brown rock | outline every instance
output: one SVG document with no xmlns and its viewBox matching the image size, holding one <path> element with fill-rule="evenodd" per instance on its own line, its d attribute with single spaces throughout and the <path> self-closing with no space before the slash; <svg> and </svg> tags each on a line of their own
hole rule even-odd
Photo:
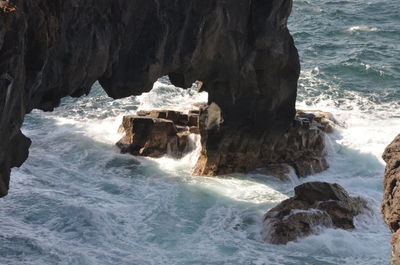
<svg viewBox="0 0 400 265">
<path fill-rule="evenodd" d="M 166 110 L 166 119 L 170 120 L 176 124 L 177 123 L 179 123 L 181 115 L 181 113 L 177 111 L 168 110 L 167 112 Z"/>
<path fill-rule="evenodd" d="M 293 161 L 293 167 L 295 168 L 297 175 L 301 177 L 305 177 L 311 175 L 321 172 L 329 168 L 329 166 L 325 158 L 325 153 L 324 155 L 323 153 L 321 157 L 317 156 L 313 158 L 313 157 L 298 158 L 297 160 Z"/>
<path fill-rule="evenodd" d="M 296 197 L 297 198 L 307 202 L 311 204 L 317 201 L 344 201 L 348 199 L 349 195 L 346 190 L 337 184 L 333 184 L 322 182 L 309 182 L 298 186 L 294 188 Z"/>
<path fill-rule="evenodd" d="M 295 241 L 299 238 L 307 237 L 307 236 L 318 233 L 321 226 L 328 227 L 332 227 L 332 222 L 329 216 L 326 212 L 318 211 L 309 211 L 293 210 L 282 218 L 281 218 L 279 213 L 273 212 L 269 213 L 265 218 L 266 218 L 263 224 L 264 234 L 264 240 L 272 244 L 286 244 L 291 241 Z"/>
<path fill-rule="evenodd" d="M 194 114 L 199 115 L 200 114 L 200 110 L 191 110 L 190 109 L 189 114 Z"/>
<path fill-rule="evenodd" d="M 177 124 L 179 124 L 183 125 L 188 126 L 188 123 L 189 119 L 188 114 L 186 114 L 180 113 L 179 120 L 178 119 Z"/>
<path fill-rule="evenodd" d="M 283 164 L 271 164 L 264 168 L 258 170 L 257 172 L 261 173 L 265 175 L 273 176 L 283 181 L 289 181 L 290 179 L 291 170 L 289 165 Z"/>
<path fill-rule="evenodd" d="M 334 227 L 345 229 L 350 229 L 354 228 L 353 217 L 359 214 L 363 209 L 367 208 L 366 202 L 358 197 L 350 197 L 346 190 L 338 184 L 332 184 L 321 182 L 309 182 L 295 188 L 295 194 L 297 198 L 312 204 L 318 202 L 315 207 L 328 213 L 332 220 Z"/>
<path fill-rule="evenodd" d="M 193 127 L 191 126 L 198 127 L 199 125 L 199 116 L 198 114 L 190 113 L 188 116 L 188 126 L 189 126 Z"/>
<path fill-rule="evenodd" d="M 393 234 L 392 237 L 392 244 L 393 248 L 392 255 L 392 264 L 400 264 L 400 192 L 400 133 L 394 140 L 386 149 L 383 155 L 383 158 L 386 163 L 385 175 L 384 178 L 384 196 L 382 204 L 382 212 L 384 216 L 384 220 L 389 227 Z"/>
<path fill-rule="evenodd" d="M 137 112 L 137 115 L 142 116 L 150 116 L 154 118 L 159 118 L 166 119 L 171 121 L 175 124 L 178 125 L 187 126 L 188 124 L 188 119 L 189 119 L 188 115 L 178 111 L 168 110 L 153 110 L 151 111 L 141 111 Z"/>
<path fill-rule="evenodd" d="M 308 123 L 312 126 L 316 126 L 323 131 L 327 133 L 331 133 L 333 132 L 335 127 L 345 127 L 345 123 L 341 122 L 340 122 L 334 117 L 332 113 L 318 110 L 307 110 L 309 111 L 301 110 L 297 110 L 296 115 L 296 119 L 308 120 Z"/>
<path fill-rule="evenodd" d="M 191 126 L 189 129 L 190 132 L 194 134 L 200 134 L 200 132 L 199 127 L 195 126 Z"/>
<path fill-rule="evenodd" d="M 179 125 L 175 125 L 177 129 L 178 132 L 184 132 L 188 131 L 188 127 L 187 126 Z"/>
<path fill-rule="evenodd" d="M 151 112 L 149 111 L 145 111 L 141 110 L 143 111 L 137 111 L 136 115 L 141 116 L 147 116 L 151 115 Z M 156 118 L 158 118 L 157 116 Z"/>
<path fill-rule="evenodd" d="M 345 229 L 350 229 L 354 228 L 353 218 L 359 214 L 365 209 L 368 209 L 365 201 L 357 197 L 350 197 L 345 189 L 337 184 L 332 184 L 321 182 L 310 182 L 295 187 L 295 196 L 284 201 L 266 213 L 263 224 L 263 232 L 264 240 L 273 244 L 285 244 L 303 237 L 318 233 L 322 227 L 331 227 Z"/>
<path fill-rule="evenodd" d="M 153 157 L 159 157 L 164 155 L 167 153 L 168 147 L 176 138 L 177 131 L 173 123 L 168 120 L 148 117 L 144 117 L 132 115 L 132 116 L 124 116 L 122 125 L 126 134 L 117 144 L 123 153 L 130 153 L 134 155 L 137 155 Z"/>
<path fill-rule="evenodd" d="M 278 132 L 267 130 L 253 130 L 240 127 L 236 129 L 231 129 L 225 128 L 220 110 L 212 105 L 200 110 L 199 125 L 202 138 L 202 149 L 201 156 L 194 170 L 194 175 L 204 175 L 211 176 L 241 172 L 239 173 L 244 173 L 273 164 L 287 164 L 293 167 L 296 173 L 299 177 L 303 177 L 324 171 L 329 167 L 326 160 L 325 137 L 325 132 L 329 129 L 323 129 L 323 125 L 317 121 L 315 114 L 311 113 L 300 112 L 296 117 L 292 125 L 288 128 L 284 134 Z M 212 142 L 207 140 L 210 134 L 215 138 L 214 134 L 223 135 Z"/>
<path fill-rule="evenodd" d="M 158 111 L 154 110 L 152 111 L 138 111 L 137 115 L 125 116 L 122 124 L 119 129 L 120 133 L 125 133 L 124 137 L 116 144 L 120 148 L 122 153 L 129 153 L 135 155 L 154 157 L 160 157 L 167 154 L 177 158 L 181 157 L 185 154 L 193 150 L 194 146 L 190 144 L 189 134 L 195 132 L 199 132 L 199 128 L 194 126 L 188 128 L 188 115 L 177 111 L 165 110 Z"/>
<path fill-rule="evenodd" d="M 4 12 L 4 13 L 8 13 L 16 11 L 16 7 L 9 3 L 9 1 L 3 0 L 1 0 L 0 3 L 0 10 Z"/>
<path fill-rule="evenodd" d="M 150 112 L 150 116 L 154 118 L 159 118 L 166 119 L 167 117 L 167 111 L 163 110 L 160 111 L 154 110 Z"/>
<path fill-rule="evenodd" d="M 187 149 L 190 145 L 189 144 L 189 138 L 190 132 L 186 131 L 186 132 L 177 133 L 177 146 L 176 150 L 179 150 L 180 153 L 187 153 Z"/>
</svg>

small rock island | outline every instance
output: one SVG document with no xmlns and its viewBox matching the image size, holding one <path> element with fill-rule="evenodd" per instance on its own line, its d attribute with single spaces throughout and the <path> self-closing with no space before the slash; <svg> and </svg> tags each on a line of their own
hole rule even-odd
<svg viewBox="0 0 400 265">
<path fill-rule="evenodd" d="M 263 236 L 265 241 L 274 244 L 285 244 L 313 234 L 317 234 L 322 228 L 354 229 L 354 217 L 360 214 L 368 209 L 367 202 L 358 197 L 351 197 L 344 188 L 337 184 L 332 184 L 324 182 L 309 182 L 295 187 L 295 196 L 284 201 L 267 212 L 264 218 L 263 225 Z"/>
</svg>

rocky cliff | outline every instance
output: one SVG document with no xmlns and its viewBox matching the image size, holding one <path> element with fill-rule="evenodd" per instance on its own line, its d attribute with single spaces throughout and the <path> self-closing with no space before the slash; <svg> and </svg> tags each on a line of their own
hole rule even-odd
<svg viewBox="0 0 400 265">
<path fill-rule="evenodd" d="M 215 156 L 215 153 L 227 152 L 229 148 L 221 147 L 218 143 L 236 131 L 244 142 L 260 135 L 283 134 L 295 115 L 296 86 L 299 73 L 298 55 L 286 25 L 292 4 L 291 0 L 61 0 L 12 0 L 11 3 L 0 1 L 0 134 L 0 196 L 6 195 L 9 187 L 9 178 L 11 168 L 22 164 L 27 157 L 30 140 L 23 135 L 20 130 L 25 115 L 35 108 L 50 111 L 60 103 L 60 99 L 68 95 L 75 97 L 88 93 L 93 83 L 98 79 L 109 96 L 117 98 L 140 94 L 151 89 L 154 82 L 161 76 L 168 75 L 175 85 L 188 88 L 196 79 L 204 82 L 203 89 L 209 92 L 209 101 L 218 107 L 220 117 L 210 122 L 204 130 L 208 130 L 203 149 L 204 156 Z"/>
<path fill-rule="evenodd" d="M 383 159 L 384 159 L 387 165 L 386 165 L 384 181 L 384 196 L 382 204 L 382 212 L 384 216 L 385 221 L 393 233 L 392 238 L 393 251 L 392 252 L 392 264 L 396 265 L 400 264 L 400 193 L 400 135 L 398 135 L 390 145 L 386 149 L 383 155 Z"/>
</svg>

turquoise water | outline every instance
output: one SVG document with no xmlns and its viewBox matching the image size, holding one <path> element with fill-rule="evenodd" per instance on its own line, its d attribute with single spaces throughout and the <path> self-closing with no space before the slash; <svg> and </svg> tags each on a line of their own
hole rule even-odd
<svg viewBox="0 0 400 265">
<path fill-rule="evenodd" d="M 166 107 L 184 109 L 194 102 L 206 100 L 207 95 L 176 88 L 162 81 L 157 83 L 151 92 L 142 96 L 113 101 L 96 84 L 89 96 L 78 99 L 65 98 L 58 109 L 50 114 L 36 111 L 26 117 L 23 130 L 33 141 L 28 161 L 19 169 L 13 169 L 10 195 L 0 200 L 0 264 L 85 264 L 307 264 L 388 264 L 390 256 L 390 233 L 382 221 L 379 208 L 382 192 L 383 161 L 379 158 L 384 148 L 400 130 L 400 108 L 398 100 L 400 91 L 400 5 L 397 0 L 384 1 L 296 1 L 289 24 L 301 56 L 302 72 L 299 84 L 298 108 L 328 110 L 348 125 L 328 138 L 330 170 L 299 181 L 285 183 L 264 175 L 252 174 L 218 178 L 190 177 L 190 171 L 196 160 L 198 150 L 179 161 L 167 158 L 157 159 L 138 158 L 120 154 L 113 144 L 121 137 L 116 133 L 122 116 L 140 109 Z M 322 233 L 285 246 L 274 246 L 262 242 L 260 231 L 262 216 L 267 210 L 292 194 L 293 187 L 303 181 L 321 180 L 340 183 L 353 194 L 367 199 L 374 210 L 373 214 L 359 216 L 356 221 L 356 229 L 352 231 L 328 229 Z"/>
</svg>

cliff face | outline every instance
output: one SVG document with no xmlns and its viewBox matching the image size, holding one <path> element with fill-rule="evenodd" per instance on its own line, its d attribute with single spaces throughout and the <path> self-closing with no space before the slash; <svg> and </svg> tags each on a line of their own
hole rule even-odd
<svg viewBox="0 0 400 265">
<path fill-rule="evenodd" d="M 24 116 L 35 108 L 50 111 L 59 104 L 61 98 L 69 95 L 77 97 L 89 92 L 93 83 L 98 79 L 108 95 L 114 98 L 140 94 L 151 89 L 156 79 L 164 75 L 169 75 L 172 82 L 177 86 L 188 87 L 197 79 L 204 83 L 203 89 L 209 92 L 209 101 L 219 107 L 221 118 L 205 129 L 207 136 L 203 142 L 203 158 L 229 150 L 217 144 L 234 130 L 243 135 L 242 140 L 258 135 L 274 130 L 274 134 L 284 133 L 295 114 L 296 85 L 299 73 L 298 55 L 286 26 L 291 9 L 292 0 L 67 0 L 15 0 L 11 3 L 16 8 L 0 8 L 0 138 L 0 197 L 7 194 L 11 168 L 22 164 L 27 157 L 30 141 L 20 131 Z M 7 4 L 1 1 L 2 6 Z"/>
<path fill-rule="evenodd" d="M 400 193 L 400 135 L 398 135 L 390 145 L 386 149 L 383 155 L 383 159 L 384 159 L 387 165 L 386 165 L 384 181 L 384 196 L 382 204 L 382 213 L 383 213 L 385 222 L 386 222 L 393 234 L 392 237 L 392 243 L 393 247 L 392 256 L 392 264 L 396 265 L 400 264 Z"/>
</svg>

